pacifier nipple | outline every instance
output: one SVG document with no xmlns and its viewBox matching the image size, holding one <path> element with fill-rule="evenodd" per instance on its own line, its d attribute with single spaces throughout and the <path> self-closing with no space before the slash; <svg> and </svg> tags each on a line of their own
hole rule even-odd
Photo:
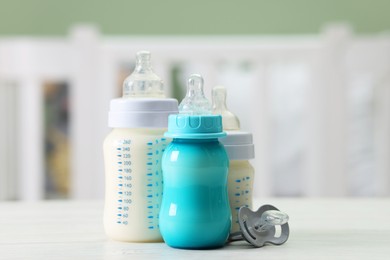
<svg viewBox="0 0 390 260">
<path fill-rule="evenodd" d="M 187 92 L 185 97 L 182 101 L 179 106 L 179 110 L 180 114 L 197 115 L 207 115 L 211 114 L 211 106 L 204 94 L 204 88 L 203 90 L 204 82 L 202 75 L 194 74 L 189 77 L 187 88 Z"/>
<path fill-rule="evenodd" d="M 165 98 L 164 91 L 163 83 L 161 79 L 153 72 L 151 64 L 151 56 L 150 52 L 146 51 L 139 51 L 136 56 L 136 66 L 133 73 L 124 80 L 123 87 L 123 98 Z"/>
<path fill-rule="evenodd" d="M 240 124 L 239 120 L 236 115 L 235 115 L 227 109 L 226 102 L 226 98 L 227 94 L 226 89 L 224 86 L 217 86 L 213 88 L 212 92 L 213 110 L 213 114 L 220 114 L 222 117 L 223 126 L 224 130 L 240 130 Z"/>
</svg>

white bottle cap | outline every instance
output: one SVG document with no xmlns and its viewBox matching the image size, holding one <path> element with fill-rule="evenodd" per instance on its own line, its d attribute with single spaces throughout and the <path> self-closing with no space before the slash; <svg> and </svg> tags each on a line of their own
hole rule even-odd
<svg viewBox="0 0 390 260">
<path fill-rule="evenodd" d="M 111 100 L 110 105 L 109 117 L 108 122 L 108 126 L 114 128 L 167 128 L 168 124 L 168 116 L 171 114 L 178 114 L 178 103 L 176 99 L 143 98 L 142 99 L 120 98 Z"/>
<path fill-rule="evenodd" d="M 228 136 L 218 139 L 224 146 L 230 160 L 247 160 L 255 158 L 253 139 L 251 133 L 239 131 L 226 131 L 227 135 Z"/>
</svg>

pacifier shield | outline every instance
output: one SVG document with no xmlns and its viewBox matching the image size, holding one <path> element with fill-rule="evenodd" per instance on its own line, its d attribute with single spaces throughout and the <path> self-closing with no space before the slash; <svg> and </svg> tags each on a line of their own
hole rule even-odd
<svg viewBox="0 0 390 260">
<path fill-rule="evenodd" d="M 244 206 L 239 209 L 238 216 L 239 224 L 242 232 L 242 236 L 245 240 L 251 244 L 256 247 L 261 247 L 268 243 L 276 245 L 280 245 L 284 243 L 288 240 L 289 234 L 288 215 L 279 211 L 277 208 L 271 205 L 263 205 L 255 212 L 251 211 L 249 208 Z"/>
</svg>

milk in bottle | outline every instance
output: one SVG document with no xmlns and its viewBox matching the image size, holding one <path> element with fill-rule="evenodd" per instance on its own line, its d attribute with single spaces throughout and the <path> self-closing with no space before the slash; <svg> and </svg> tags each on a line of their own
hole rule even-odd
<svg viewBox="0 0 390 260">
<path fill-rule="evenodd" d="M 163 135 L 166 130 L 168 115 L 178 113 L 178 100 L 165 98 L 162 80 L 151 70 L 150 53 L 145 51 L 137 52 L 135 71 L 124 81 L 123 90 L 123 97 L 111 100 L 109 115 L 109 126 L 114 128 L 106 138 L 103 145 L 105 166 L 105 193 L 104 226 L 107 236 L 115 240 L 133 242 L 150 242 L 162 240 L 158 226 L 160 205 L 162 196 L 162 184 L 161 157 L 167 144 L 167 140 Z"/>
<path fill-rule="evenodd" d="M 250 163 L 249 160 L 254 158 L 254 147 L 251 133 L 240 131 L 240 124 L 238 118 L 231 112 L 227 109 L 226 102 L 226 88 L 222 86 L 215 86 L 212 91 L 213 105 L 213 113 L 222 115 L 223 128 L 226 132 L 227 136 L 219 140 L 224 146 L 229 158 L 228 188 L 229 200 L 232 217 L 232 224 L 230 232 L 231 234 L 240 230 L 238 219 L 238 210 L 243 206 L 252 208 L 253 185 L 254 177 L 254 169 Z"/>
</svg>

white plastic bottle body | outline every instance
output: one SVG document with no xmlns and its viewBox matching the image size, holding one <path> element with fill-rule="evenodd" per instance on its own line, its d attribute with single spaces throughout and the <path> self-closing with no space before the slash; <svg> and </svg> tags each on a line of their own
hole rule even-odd
<svg viewBox="0 0 390 260">
<path fill-rule="evenodd" d="M 132 242 L 151 242 L 162 241 L 158 224 L 160 207 L 162 196 L 162 183 L 161 158 L 164 150 L 167 144 L 167 140 L 162 136 L 166 129 L 144 129 L 138 128 L 134 129 L 116 128 L 106 137 L 103 147 L 104 151 L 105 169 L 105 193 L 104 226 L 106 234 L 113 240 Z"/>
<path fill-rule="evenodd" d="M 232 224 L 231 228 L 230 233 L 240 231 L 238 220 L 238 211 L 241 206 L 252 208 L 253 185 L 254 173 L 254 169 L 250 163 L 246 160 L 230 160 L 229 170 L 228 177 L 228 192 L 231 211 L 232 217 Z"/>
</svg>

